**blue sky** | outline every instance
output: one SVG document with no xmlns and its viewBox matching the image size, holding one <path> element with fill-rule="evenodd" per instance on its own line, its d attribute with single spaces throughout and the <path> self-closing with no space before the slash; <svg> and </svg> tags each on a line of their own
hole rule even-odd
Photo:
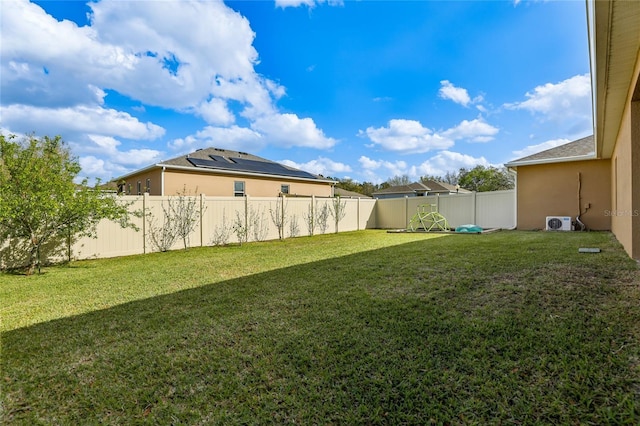
<svg viewBox="0 0 640 426">
<path fill-rule="evenodd" d="M 494 166 L 592 134 L 591 101 L 585 1 L 324 1 L 316 0 L 236 1 L 101 1 L 97 2 L 8 0 L 1 2 L 0 89 L 0 128 L 4 134 L 61 135 L 81 162 L 83 176 L 108 180 L 160 161 L 209 146 L 244 151 L 326 176 L 380 183 L 398 174 L 415 180 L 424 175 L 438 175 L 477 165 Z"/>
</svg>

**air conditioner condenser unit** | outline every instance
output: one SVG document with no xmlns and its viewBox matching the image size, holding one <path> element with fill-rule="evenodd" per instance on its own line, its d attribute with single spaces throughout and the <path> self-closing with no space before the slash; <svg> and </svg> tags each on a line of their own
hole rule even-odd
<svg viewBox="0 0 640 426">
<path fill-rule="evenodd" d="M 557 231 L 572 231 L 572 226 L 571 217 L 565 216 L 546 216 L 546 230 Z"/>
</svg>

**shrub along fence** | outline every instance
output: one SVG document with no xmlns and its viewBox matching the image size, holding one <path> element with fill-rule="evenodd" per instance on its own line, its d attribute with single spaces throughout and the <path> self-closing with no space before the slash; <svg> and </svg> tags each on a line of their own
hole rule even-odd
<svg viewBox="0 0 640 426">
<path fill-rule="evenodd" d="M 420 205 L 431 205 L 446 217 L 451 227 L 473 224 L 486 228 L 511 228 L 516 226 L 515 191 L 497 191 L 493 192 L 390 199 L 363 199 L 311 197 L 209 197 L 202 195 L 196 197 L 180 196 L 121 196 L 122 201 L 130 204 L 130 211 L 141 213 L 132 220 L 139 230 L 121 228 L 119 224 L 104 220 L 97 225 L 96 238 L 85 237 L 74 241 L 57 255 L 55 259 L 84 259 L 113 257 L 192 247 L 219 245 L 339 232 L 378 228 L 385 229 L 406 229 Z M 6 242 L 0 245 L 0 268 L 20 266 L 20 256 L 16 256 L 18 249 Z"/>
<path fill-rule="evenodd" d="M 72 245 L 73 258 L 80 259 L 110 257 L 184 248 L 185 242 L 180 235 L 172 241 L 166 234 L 172 226 L 180 228 L 180 216 L 192 215 L 194 221 L 192 230 L 185 237 L 187 247 L 210 246 L 285 238 L 375 228 L 375 199 L 348 199 L 316 197 L 209 197 L 202 195 L 195 197 L 167 196 L 145 196 L 122 196 L 123 202 L 132 203 L 129 210 L 141 212 L 141 217 L 134 220 L 139 230 L 123 229 L 117 224 L 106 220 L 98 224 L 97 238 L 81 238 Z M 336 208 L 340 220 L 335 224 Z"/>
</svg>

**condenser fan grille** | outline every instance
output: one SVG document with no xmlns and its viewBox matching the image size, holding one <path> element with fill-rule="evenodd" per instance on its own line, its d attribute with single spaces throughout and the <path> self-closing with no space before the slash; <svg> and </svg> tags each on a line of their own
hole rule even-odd
<svg viewBox="0 0 640 426">
<path fill-rule="evenodd" d="M 560 219 L 556 218 L 553 218 L 548 221 L 548 228 L 554 230 L 558 230 L 562 228 L 562 222 Z"/>
<path fill-rule="evenodd" d="M 572 230 L 572 226 L 571 217 L 567 216 L 546 216 L 546 230 L 555 231 L 568 231 Z"/>
</svg>

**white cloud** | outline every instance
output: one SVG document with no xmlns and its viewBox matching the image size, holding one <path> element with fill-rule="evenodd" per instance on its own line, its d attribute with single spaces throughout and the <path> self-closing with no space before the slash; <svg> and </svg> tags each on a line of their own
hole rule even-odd
<svg viewBox="0 0 640 426">
<path fill-rule="evenodd" d="M 149 122 L 143 123 L 127 113 L 111 109 L 107 109 L 97 106 L 82 106 L 59 108 L 58 109 L 25 105 L 11 105 L 2 107 L 2 119 L 4 124 L 12 128 L 22 129 L 26 128 L 37 134 L 61 134 L 71 138 L 79 134 L 98 134 L 137 140 L 143 139 L 148 140 L 156 139 L 164 135 L 165 131 L 162 127 Z"/>
<path fill-rule="evenodd" d="M 104 108 L 80 106 L 71 108 L 44 108 L 26 105 L 11 105 L 2 108 L 3 122 L 14 128 L 23 128 L 33 125 L 39 126 L 30 130 L 40 134 L 74 134 L 91 132 L 131 139 L 143 139 L 152 140 L 162 136 L 165 132 L 163 128 L 150 122 L 144 123 L 126 113 Z"/>
<path fill-rule="evenodd" d="M 123 172 L 131 165 L 131 158 L 150 159 L 160 152 L 152 147 L 123 148 L 124 140 L 156 140 L 164 135 L 165 130 L 156 124 L 139 120 L 130 114 L 144 114 L 153 105 L 201 117 L 209 126 L 193 134 L 174 139 L 167 145 L 174 150 L 189 150 L 194 147 L 219 146 L 252 151 L 264 148 L 267 143 L 285 147 L 299 146 L 326 149 L 333 147 L 338 141 L 325 135 L 311 118 L 300 118 L 294 114 L 279 114 L 275 102 L 286 94 L 285 87 L 258 74 L 254 67 L 259 63 L 258 54 L 253 45 L 255 35 L 247 19 L 221 1 L 195 0 L 157 2 L 150 8 L 148 2 L 105 1 L 88 3 L 91 13 L 89 25 L 80 26 L 70 21 L 59 21 L 46 13 L 40 6 L 25 0 L 16 0 L 2 4 L 0 58 L 3 125 L 21 133 L 61 134 L 65 140 L 72 142 L 88 171 Z M 131 113 L 103 107 L 112 94 L 132 101 Z M 235 126 L 236 114 L 246 119 L 248 127 Z M 332 6 L 341 2 L 329 1 Z"/>
<path fill-rule="evenodd" d="M 514 156 L 513 159 L 517 159 L 521 158 L 549 149 L 571 142 L 571 140 L 567 139 L 554 139 L 539 144 L 533 145 L 528 146 L 520 150 L 517 150 L 512 152 Z"/>
<path fill-rule="evenodd" d="M 468 155 L 450 151 L 444 150 L 418 165 L 410 165 L 403 161 L 398 161 L 392 162 L 385 160 L 375 160 L 365 156 L 361 156 L 359 161 L 361 168 L 361 175 L 367 180 L 376 183 L 381 183 L 386 181 L 393 176 L 400 176 L 407 175 L 411 180 L 416 181 L 421 177 L 426 175 L 443 176 L 448 172 L 452 172 L 456 173 L 460 168 L 472 168 L 478 165 L 482 165 L 486 167 L 493 165 L 483 157 L 475 157 Z"/>
<path fill-rule="evenodd" d="M 263 116 L 258 118 L 252 123 L 251 128 L 261 133 L 274 145 L 284 147 L 306 147 L 320 149 L 328 149 L 333 147 L 337 142 L 335 139 L 325 136 L 323 132 L 319 129 L 311 118 L 300 118 L 294 114 L 275 114 Z"/>
<path fill-rule="evenodd" d="M 434 150 L 441 150 L 450 148 L 456 140 L 467 140 L 471 142 L 490 142 L 499 131 L 499 129 L 486 123 L 483 119 L 479 118 L 470 121 L 464 120 L 456 126 L 442 132 L 435 132 L 425 127 L 419 122 L 414 120 L 398 119 L 390 120 L 387 127 L 374 128 L 370 127 L 364 131 L 360 130 L 358 135 L 368 137 L 372 142 L 385 150 L 404 153 L 423 153 Z"/>
<path fill-rule="evenodd" d="M 358 160 L 361 166 L 365 179 L 374 183 L 381 183 L 394 176 L 408 175 L 412 177 L 416 177 L 416 168 L 408 166 L 408 164 L 404 161 L 400 161 L 374 160 L 362 155 Z"/>
<path fill-rule="evenodd" d="M 483 120 L 479 118 L 470 121 L 464 120 L 456 126 L 442 133 L 443 136 L 456 140 L 463 139 L 468 140 L 471 142 L 479 142 L 483 143 L 493 140 L 495 135 L 499 132 L 499 129 L 487 123 Z"/>
<path fill-rule="evenodd" d="M 160 160 L 161 151 L 149 149 L 131 149 L 124 151 L 120 151 L 121 142 L 114 138 L 106 136 L 94 135 L 87 136 L 92 143 L 83 146 L 79 150 L 84 153 L 92 153 L 99 154 L 103 157 L 107 157 L 112 162 L 126 166 L 134 166 L 138 167 L 148 165 L 156 161 Z"/>
<path fill-rule="evenodd" d="M 577 117 L 591 117 L 591 82 L 589 74 L 585 74 L 572 77 L 556 84 L 548 83 L 542 86 L 538 86 L 532 91 L 525 94 L 527 100 L 515 103 L 505 104 L 507 109 L 526 110 L 540 115 L 546 120 L 559 120 L 561 121 Z"/>
<path fill-rule="evenodd" d="M 252 152 L 264 148 L 265 142 L 261 134 L 248 128 L 234 125 L 230 127 L 222 127 L 208 126 L 198 132 L 194 135 L 190 135 L 183 138 L 179 138 L 174 140 L 169 143 L 169 147 L 179 152 L 186 153 L 198 148 L 208 147 L 214 147 Z"/>
<path fill-rule="evenodd" d="M 93 17 L 89 26 L 79 27 L 71 21 L 58 21 L 43 11 L 38 5 L 23 0 L 3 3 L 3 12 L 1 18 L 3 42 L 0 48 L 3 103 L 34 103 L 50 106 L 69 106 L 99 102 L 95 88 L 102 89 L 108 88 L 144 104 L 176 109 L 196 108 L 216 96 L 241 102 L 246 108 L 269 112 L 273 101 L 284 94 L 284 88 L 256 74 L 254 67 L 258 62 L 258 55 L 253 45 L 255 35 L 246 19 L 220 1 L 157 2 L 151 8 L 147 2 L 89 2 Z M 224 93 L 217 94 L 221 91 L 220 82 L 224 82 Z M 225 115 L 220 121 L 230 122 Z M 204 115 L 211 122 L 211 115 Z"/>
<path fill-rule="evenodd" d="M 369 127 L 364 131 L 360 130 L 358 135 L 367 137 L 375 144 L 380 145 L 384 150 L 407 153 L 422 153 L 437 149 L 444 149 L 448 148 L 454 144 L 453 140 L 434 133 L 429 129 L 422 126 L 420 122 L 412 120 L 400 119 L 393 119 L 388 122 L 388 127 L 383 127 L 377 128 Z"/>
<path fill-rule="evenodd" d="M 289 160 L 283 160 L 279 162 L 288 166 L 316 174 L 326 176 L 331 176 L 337 174 L 347 173 L 352 171 L 351 167 L 343 163 L 337 162 L 324 157 L 319 157 L 319 158 L 303 163 L 299 163 Z"/>
<path fill-rule="evenodd" d="M 444 80 L 439 83 L 441 83 L 441 87 L 439 91 L 439 96 L 444 99 L 452 100 L 454 102 L 464 106 L 468 106 L 471 101 L 471 99 L 466 89 L 457 87 L 447 80 Z"/>
<path fill-rule="evenodd" d="M 312 8 L 325 2 L 332 6 L 340 6 L 344 4 L 343 0 L 275 0 L 276 7 L 282 8 L 306 6 Z"/>
<path fill-rule="evenodd" d="M 210 100 L 203 102 L 195 109 L 197 114 L 203 118 L 208 124 L 217 125 L 230 125 L 235 121 L 235 117 L 232 112 L 228 110 L 227 103 L 222 99 L 214 98 Z"/>
<path fill-rule="evenodd" d="M 477 158 L 469 155 L 450 151 L 442 151 L 437 154 L 418 166 L 416 168 L 420 176 L 428 175 L 443 176 L 448 172 L 456 172 L 461 168 L 472 168 L 478 165 L 488 167 L 492 165 L 482 156 Z"/>
</svg>

